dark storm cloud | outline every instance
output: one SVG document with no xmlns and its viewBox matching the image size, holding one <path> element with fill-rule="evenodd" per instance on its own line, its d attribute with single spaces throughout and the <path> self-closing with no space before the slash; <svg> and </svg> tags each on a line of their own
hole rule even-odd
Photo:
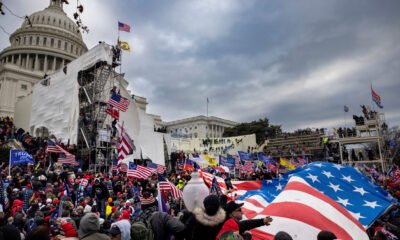
<svg viewBox="0 0 400 240">
<path fill-rule="evenodd" d="M 398 93 L 400 89 L 400 30 L 399 1 L 320 1 L 314 0 L 292 1 L 232 1 L 228 0 L 210 1 L 121 1 L 112 4 L 105 0 L 99 0 L 94 3 L 87 1 L 85 21 L 91 30 L 91 34 L 83 36 L 89 47 L 94 46 L 99 39 L 112 43 L 116 38 L 116 24 L 118 20 L 128 23 L 132 26 L 131 34 L 121 33 L 121 39 L 128 41 L 133 49 L 132 53 L 123 55 L 123 68 L 133 93 L 148 98 L 148 112 L 159 114 L 167 121 L 206 113 L 206 97 L 210 99 L 209 113 L 213 115 L 240 122 L 266 117 L 274 124 L 282 124 L 284 129 L 296 129 L 304 127 L 333 127 L 351 123 L 351 114 L 361 114 L 359 104 L 371 104 L 370 83 L 382 97 L 389 124 L 398 125 L 400 121 Z M 37 0 L 38 5 L 28 4 L 20 11 L 36 11 L 43 8 L 43 1 Z M 352 111 L 347 117 L 343 115 L 343 105 L 349 105 Z M 0 34 L 2 47 L 8 46 L 8 40 Z M 6 18 L 7 23 L 16 28 L 15 23 Z M 16 7 L 21 0 L 11 2 Z M 70 16 L 74 9 L 66 8 Z"/>
</svg>

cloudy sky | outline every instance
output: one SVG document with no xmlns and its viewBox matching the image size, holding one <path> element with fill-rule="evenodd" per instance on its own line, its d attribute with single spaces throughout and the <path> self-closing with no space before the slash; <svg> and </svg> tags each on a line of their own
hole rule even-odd
<svg viewBox="0 0 400 240">
<path fill-rule="evenodd" d="M 118 36 L 117 22 L 122 21 L 132 26 L 132 33 L 121 33 L 121 39 L 130 43 L 133 52 L 124 54 L 122 70 L 130 84 L 130 88 L 134 94 L 146 97 L 149 103 L 148 112 L 161 115 L 164 122 L 206 113 L 206 97 L 210 99 L 209 114 L 239 122 L 250 121 L 266 117 L 274 124 L 279 124 L 286 130 L 310 127 L 334 127 L 352 123 L 352 114 L 361 114 L 360 104 L 372 105 L 370 89 L 370 83 L 381 96 L 389 126 L 400 125 L 400 1 L 348 0 L 323 1 L 317 0 L 280 1 L 254 0 L 183 0 L 179 1 L 149 0 L 80 0 L 84 6 L 83 21 L 90 29 L 90 33 L 83 36 L 89 48 L 101 41 L 114 44 Z M 2 0 L 6 5 L 18 15 L 26 15 L 42 9 L 48 5 L 49 0 Z M 0 16 L 0 24 L 7 32 L 13 32 L 23 22 L 6 11 L 6 16 Z M 0 50 L 9 45 L 8 36 L 0 31 Z M 70 0 L 71 4 L 63 7 L 70 17 L 75 10 L 76 1 Z M 350 112 L 345 115 L 343 111 L 344 104 L 350 107 Z"/>
</svg>

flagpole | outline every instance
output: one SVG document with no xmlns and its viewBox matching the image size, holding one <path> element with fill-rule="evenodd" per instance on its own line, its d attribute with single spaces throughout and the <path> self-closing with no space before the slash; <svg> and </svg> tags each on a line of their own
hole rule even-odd
<svg viewBox="0 0 400 240">
<path fill-rule="evenodd" d="M 207 120 L 208 118 L 208 108 L 209 100 L 207 96 L 206 103 L 206 110 Z"/>
<path fill-rule="evenodd" d="M 11 176 L 11 163 L 12 153 L 12 149 L 10 149 L 9 160 L 9 169 L 8 174 L 9 172 L 8 176 Z"/>
</svg>

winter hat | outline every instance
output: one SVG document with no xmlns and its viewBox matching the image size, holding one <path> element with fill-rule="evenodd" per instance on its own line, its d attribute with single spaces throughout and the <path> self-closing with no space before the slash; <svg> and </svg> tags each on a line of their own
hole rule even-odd
<svg viewBox="0 0 400 240">
<path fill-rule="evenodd" d="M 124 219 L 129 220 L 130 218 L 130 214 L 129 210 L 124 210 L 122 214 L 118 220 L 123 220 Z"/>
<path fill-rule="evenodd" d="M 245 204 L 243 203 L 236 203 L 235 201 L 231 201 L 226 205 L 225 209 L 228 216 L 234 211 L 239 208 L 243 206 Z"/>
<path fill-rule="evenodd" d="M 100 227 L 100 222 L 98 217 L 93 213 L 86 213 L 82 218 L 80 222 L 78 233 L 79 234 L 79 238 L 81 239 L 88 235 L 99 231 Z"/>
<path fill-rule="evenodd" d="M 89 213 L 92 211 L 92 207 L 90 205 L 86 205 L 83 211 L 84 214 Z"/>
<path fill-rule="evenodd" d="M 276 235 L 275 233 L 274 240 L 293 240 L 293 239 L 288 233 L 281 231 L 279 231 Z"/>
<path fill-rule="evenodd" d="M 205 210 L 206 214 L 210 216 L 214 216 L 218 211 L 220 207 L 220 204 L 219 199 L 217 195 L 209 195 L 204 199 L 203 203 Z"/>
</svg>

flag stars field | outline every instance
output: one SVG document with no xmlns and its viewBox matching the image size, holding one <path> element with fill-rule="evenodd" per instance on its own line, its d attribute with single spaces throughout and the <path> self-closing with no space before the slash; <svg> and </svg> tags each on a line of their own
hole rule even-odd
<svg viewBox="0 0 400 240">
<path fill-rule="evenodd" d="M 350 177 L 352 176 L 346 176 L 342 175 L 342 179 L 350 183 L 354 181 L 356 181 Z"/>
<path fill-rule="evenodd" d="M 354 189 L 353 192 L 357 192 L 361 194 L 363 196 L 365 196 L 363 195 L 369 192 L 365 191 L 362 187 L 355 187 L 355 191 Z"/>
<path fill-rule="evenodd" d="M 316 182 L 320 182 L 318 179 L 318 177 L 309 173 L 307 177 L 305 177 L 311 179 L 313 183 Z"/>
<path fill-rule="evenodd" d="M 335 192 L 336 193 L 338 191 L 343 191 L 340 187 L 339 183 L 338 185 L 334 185 L 334 184 L 330 182 L 329 186 L 328 187 L 332 188 Z"/>
<path fill-rule="evenodd" d="M 322 171 L 322 175 L 323 173 L 328 179 L 332 177 L 333 177 L 332 173 L 328 171 Z"/>
<path fill-rule="evenodd" d="M 376 201 L 370 202 L 365 200 L 364 202 L 366 203 L 362 206 L 372 207 L 371 208 L 375 209 L 377 207 L 382 207 L 376 203 L 378 202 Z"/>
<path fill-rule="evenodd" d="M 349 199 L 343 199 L 339 197 L 338 198 L 337 202 L 341 204 L 346 207 L 348 206 L 346 205 L 351 205 L 349 206 L 353 205 L 349 202 Z"/>
</svg>

